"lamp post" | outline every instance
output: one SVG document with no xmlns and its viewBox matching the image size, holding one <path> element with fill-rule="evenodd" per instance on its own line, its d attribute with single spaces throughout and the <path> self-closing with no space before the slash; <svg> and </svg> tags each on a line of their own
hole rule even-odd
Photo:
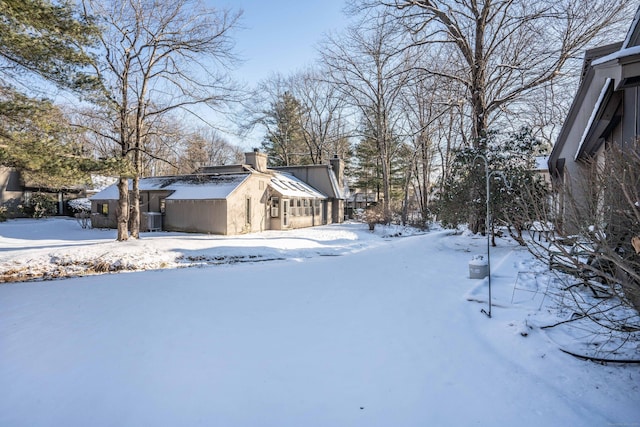
<svg viewBox="0 0 640 427">
<path fill-rule="evenodd" d="M 502 171 L 489 171 L 489 162 L 485 155 L 477 154 L 473 160 L 473 164 L 479 158 L 483 160 L 485 165 L 486 193 L 486 207 L 485 230 L 487 237 L 487 264 L 489 303 L 488 311 L 481 309 L 481 312 L 491 318 L 492 300 L 491 277 L 490 246 L 490 226 L 491 222 L 490 201 L 490 183 L 491 177 L 495 174 L 499 175 L 509 188 L 509 184 Z"/>
</svg>

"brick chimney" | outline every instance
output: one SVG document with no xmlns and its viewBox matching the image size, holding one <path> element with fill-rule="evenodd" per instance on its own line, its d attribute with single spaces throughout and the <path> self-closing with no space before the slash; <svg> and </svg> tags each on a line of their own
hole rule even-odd
<svg viewBox="0 0 640 427">
<path fill-rule="evenodd" d="M 337 154 L 330 160 L 330 164 L 333 170 L 337 180 L 339 186 L 341 191 L 343 190 L 344 186 L 344 162 L 339 158 Z"/>
<path fill-rule="evenodd" d="M 249 165 L 254 169 L 259 172 L 267 172 L 267 161 L 268 157 L 267 154 L 259 152 L 259 149 L 255 149 L 251 152 L 245 153 L 245 163 Z"/>
</svg>

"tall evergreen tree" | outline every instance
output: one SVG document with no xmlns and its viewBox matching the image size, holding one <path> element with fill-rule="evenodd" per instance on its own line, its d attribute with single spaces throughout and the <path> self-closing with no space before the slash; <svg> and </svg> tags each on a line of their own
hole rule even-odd
<svg viewBox="0 0 640 427">
<path fill-rule="evenodd" d="M 0 71 L 3 79 L 13 79 L 25 71 L 35 74 L 54 84 L 74 89 L 86 88 L 88 84 L 92 84 L 96 80 L 82 72 L 82 68 L 90 64 L 92 60 L 84 48 L 92 43 L 97 31 L 89 18 L 78 16 L 71 1 L 62 1 L 57 3 L 47 0 L 0 0 Z"/>
<path fill-rule="evenodd" d="M 18 93 L 9 88 L 0 87 L 0 159 L 0 165 L 18 168 L 23 174 L 24 178 L 33 185 L 50 188 L 63 188 L 71 184 L 77 184 L 80 179 L 88 179 L 87 172 L 98 167 L 98 163 L 85 157 L 81 147 L 77 146 L 73 131 L 62 111 L 48 100 L 34 100 Z"/>
<path fill-rule="evenodd" d="M 91 63 L 91 59 L 84 49 L 91 43 L 96 31 L 89 21 L 78 17 L 71 2 L 53 3 L 47 0 L 0 0 L 0 164 L 21 169 L 31 183 L 54 188 L 64 186 L 77 181 L 80 175 L 89 168 L 96 167 L 95 163 L 81 157 L 81 153 L 72 146 L 72 131 L 65 116 L 51 101 L 31 98 L 28 93 L 20 93 L 17 88 L 26 86 L 24 79 L 28 79 L 29 89 L 33 89 L 34 77 L 39 77 L 45 86 L 52 83 L 57 86 L 78 91 L 93 88 L 95 80 L 83 73 L 84 67 Z"/>
<path fill-rule="evenodd" d="M 302 108 L 299 101 L 288 91 L 283 93 L 281 98 L 272 103 L 271 108 L 267 113 L 264 120 L 267 128 L 267 132 L 262 143 L 262 147 L 269 156 L 269 160 L 273 166 L 285 166 L 297 164 L 307 164 L 312 163 L 306 154 L 306 147 L 303 133 L 302 122 Z"/>
</svg>

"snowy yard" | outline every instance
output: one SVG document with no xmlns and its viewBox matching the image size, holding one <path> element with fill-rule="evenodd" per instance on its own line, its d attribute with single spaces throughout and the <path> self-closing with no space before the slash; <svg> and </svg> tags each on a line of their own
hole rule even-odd
<svg viewBox="0 0 640 427">
<path fill-rule="evenodd" d="M 286 232 L 269 232 L 233 237 L 172 233 L 143 233 L 142 240 L 117 243 L 114 230 L 84 230 L 73 219 L 15 220 L 0 224 L 0 278 L 0 321 L 0 426 L 226 426 L 328 427 L 349 426 L 640 426 L 640 364 L 591 363 L 570 356 L 561 350 L 640 360 L 640 341 L 629 342 L 615 351 L 592 349 L 618 343 L 599 342 L 588 332 L 570 328 L 541 329 L 573 315 L 559 307 L 553 277 L 525 251 L 505 238 L 492 251 L 492 319 L 479 312 L 488 306 L 488 281 L 469 279 L 468 262 L 486 250 L 486 238 L 440 230 L 419 234 L 404 230 L 378 230 L 372 234 L 364 224 L 343 224 Z M 95 273 L 84 277 L 18 282 L 24 279 L 76 276 L 84 271 Z"/>
</svg>

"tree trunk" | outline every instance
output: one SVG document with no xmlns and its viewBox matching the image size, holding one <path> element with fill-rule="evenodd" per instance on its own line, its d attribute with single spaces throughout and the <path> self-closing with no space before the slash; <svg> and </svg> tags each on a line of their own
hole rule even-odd
<svg viewBox="0 0 640 427">
<path fill-rule="evenodd" d="M 128 238 L 129 207 L 128 179 L 124 177 L 120 177 L 117 185 L 119 193 L 117 216 L 117 241 L 126 241 Z"/>
<path fill-rule="evenodd" d="M 139 177 L 137 173 L 133 178 L 133 182 L 131 196 L 132 201 L 131 206 L 131 237 L 139 240 L 140 222 L 140 202 Z"/>
</svg>

